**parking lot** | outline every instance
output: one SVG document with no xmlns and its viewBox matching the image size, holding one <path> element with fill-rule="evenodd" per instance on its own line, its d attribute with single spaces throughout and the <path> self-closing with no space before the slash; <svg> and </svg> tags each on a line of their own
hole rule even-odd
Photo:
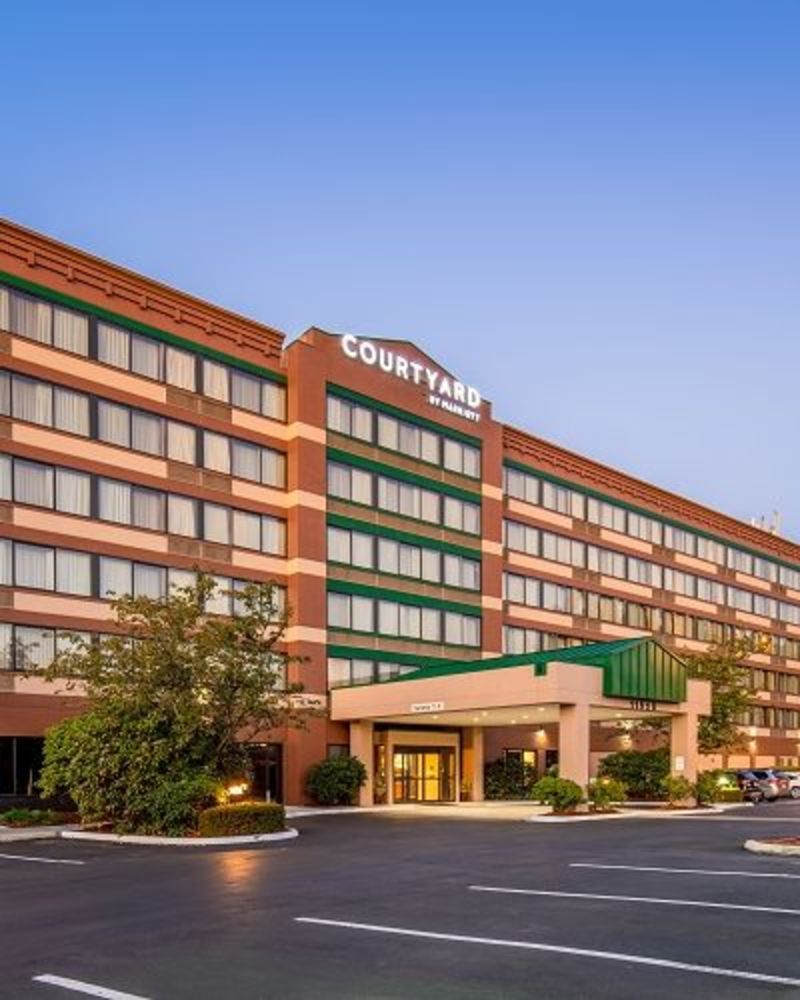
<svg viewBox="0 0 800 1000">
<path fill-rule="evenodd" d="M 26 997 L 193 998 L 563 997 L 632 998 L 800 996 L 800 860 L 758 857 L 740 848 L 746 837 L 800 834 L 800 803 L 782 802 L 704 818 L 634 819 L 549 825 L 509 820 L 450 819 L 441 808 L 424 815 L 374 814 L 310 817 L 296 821 L 302 836 L 290 844 L 236 851 L 140 848 L 55 842 L 4 845 L 0 863 L 0 925 L 4 950 L 0 997 Z"/>
</svg>

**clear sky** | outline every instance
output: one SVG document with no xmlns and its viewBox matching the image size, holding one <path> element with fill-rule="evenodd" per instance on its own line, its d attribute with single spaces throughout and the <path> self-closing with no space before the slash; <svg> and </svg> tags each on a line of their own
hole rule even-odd
<svg viewBox="0 0 800 1000">
<path fill-rule="evenodd" d="M 780 509 L 786 534 L 800 538 L 800 473 L 797 459 L 800 286 L 800 7 L 796 0 L 657 0 L 397 1 L 257 2 L 43 0 L 5 5 L 0 32 L 0 214 L 280 328 L 293 337 L 312 324 L 340 332 L 411 339 L 494 401 L 496 417 L 745 519 Z"/>
</svg>

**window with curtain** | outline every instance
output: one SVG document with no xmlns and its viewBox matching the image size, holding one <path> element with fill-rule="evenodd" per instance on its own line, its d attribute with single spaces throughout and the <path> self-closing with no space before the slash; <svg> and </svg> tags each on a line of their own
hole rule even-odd
<svg viewBox="0 0 800 1000">
<path fill-rule="evenodd" d="M 11 457 L 7 455 L 0 455 L 0 500 L 5 500 L 10 501 L 13 497 L 13 470 Z"/>
<path fill-rule="evenodd" d="M 165 528 L 165 496 L 162 492 L 141 487 L 134 487 L 132 495 L 132 523 L 138 527 L 163 532 Z"/>
<path fill-rule="evenodd" d="M 404 604 L 399 604 L 399 634 L 404 637 L 409 638 L 420 638 L 421 634 L 421 608 Z"/>
<path fill-rule="evenodd" d="M 63 308 L 53 307 L 53 346 L 66 351 L 88 357 L 89 349 L 89 342 L 88 317 Z"/>
<path fill-rule="evenodd" d="M 419 547 L 401 544 L 399 555 L 400 574 L 404 576 L 418 578 L 420 575 L 421 563 Z"/>
<path fill-rule="evenodd" d="M 204 467 L 211 470 L 230 475 L 230 442 L 227 437 L 208 431 L 203 431 L 204 445 Z"/>
<path fill-rule="evenodd" d="M 0 539 L 0 585 L 9 586 L 13 584 L 13 549 L 12 542 L 7 539 Z"/>
<path fill-rule="evenodd" d="M 131 447 L 130 426 L 130 412 L 127 407 L 101 400 L 98 404 L 98 440 L 127 448 Z"/>
<path fill-rule="evenodd" d="M 131 447 L 136 450 L 159 456 L 164 454 L 164 421 L 158 416 L 134 410 L 132 414 L 131 441 Z"/>
<path fill-rule="evenodd" d="M 101 597 L 108 599 L 132 593 L 133 582 L 132 575 L 132 563 L 128 560 L 106 557 L 100 557 L 99 564 L 99 578 L 100 582 L 99 591 Z"/>
<path fill-rule="evenodd" d="M 350 564 L 351 560 L 351 532 L 334 527 L 328 527 L 327 532 L 328 559 L 333 562 L 337 562 L 346 564 Z"/>
<path fill-rule="evenodd" d="M 328 627 L 335 628 L 350 629 L 351 625 L 350 606 L 350 600 L 347 595 L 332 593 L 328 593 Z"/>
<path fill-rule="evenodd" d="M 161 343 L 150 338 L 132 334 L 130 343 L 131 359 L 131 370 L 135 373 L 156 380 L 162 380 L 163 355 L 163 347 Z"/>
<path fill-rule="evenodd" d="M 242 511 L 233 511 L 233 544 L 237 547 L 261 551 L 261 519 L 258 514 Z"/>
<path fill-rule="evenodd" d="M 9 372 L 0 372 L 0 415 L 11 415 L 11 378 Z"/>
<path fill-rule="evenodd" d="M 91 478 L 90 474 L 59 468 L 56 472 L 56 506 L 59 511 L 88 517 L 91 513 Z"/>
<path fill-rule="evenodd" d="M 373 568 L 374 564 L 374 546 L 372 536 L 359 532 L 353 532 L 351 539 L 351 560 L 353 565 L 362 568 Z"/>
<path fill-rule="evenodd" d="M 264 448 L 261 453 L 262 463 L 262 468 L 261 481 L 265 484 L 280 488 L 285 487 L 285 454 Z"/>
<path fill-rule="evenodd" d="M 99 361 L 123 369 L 128 370 L 130 366 L 130 336 L 128 331 L 99 322 L 97 332 L 97 356 Z"/>
<path fill-rule="evenodd" d="M 198 522 L 198 501 L 187 497 L 170 494 L 168 498 L 168 533 L 193 538 L 197 538 L 199 533 Z"/>
<path fill-rule="evenodd" d="M 421 608 L 421 638 L 426 641 L 430 641 L 441 642 L 441 614 L 439 610 L 430 608 Z"/>
<path fill-rule="evenodd" d="M 441 498 L 437 493 L 423 489 L 420 492 L 420 516 L 422 520 L 431 523 L 439 523 L 441 516 Z"/>
<path fill-rule="evenodd" d="M 132 503 L 132 487 L 127 483 L 101 478 L 98 482 L 98 512 L 100 519 L 126 525 L 131 523 Z"/>
<path fill-rule="evenodd" d="M 359 469 L 353 469 L 351 476 L 352 500 L 355 502 L 367 505 L 372 504 L 372 474 Z"/>
<path fill-rule="evenodd" d="M 21 336 L 43 343 L 51 344 L 52 326 L 52 311 L 49 304 L 13 290 L 10 294 L 10 327 L 11 331 Z"/>
<path fill-rule="evenodd" d="M 91 554 L 59 549 L 56 552 L 56 589 L 59 593 L 90 596 L 92 592 Z"/>
<path fill-rule="evenodd" d="M 327 398 L 327 427 L 332 430 L 349 436 L 351 432 L 351 404 L 348 403 L 334 396 L 329 395 Z"/>
<path fill-rule="evenodd" d="M 194 586 L 196 582 L 196 575 L 193 571 L 174 568 L 169 568 L 167 572 L 168 585 L 170 589 L 180 589 Z"/>
<path fill-rule="evenodd" d="M 230 544 L 230 512 L 229 508 L 210 503 L 204 503 L 204 538 L 209 541 L 216 542 L 220 544 Z"/>
<path fill-rule="evenodd" d="M 231 404 L 236 407 L 259 413 L 261 412 L 261 379 L 233 369 L 230 374 L 231 386 Z"/>
<path fill-rule="evenodd" d="M 51 663 L 55 655 L 55 635 L 53 630 L 26 626 L 17 626 L 15 630 L 14 643 L 14 649 L 15 665 L 17 670 L 34 670 L 43 669 Z"/>
<path fill-rule="evenodd" d="M 441 559 L 439 551 L 428 549 L 422 549 L 421 558 L 421 575 L 424 580 L 437 583 L 441 581 Z"/>
<path fill-rule="evenodd" d="M 20 459 L 16 459 L 14 463 L 14 497 L 16 502 L 50 508 L 54 507 L 54 472 L 52 467 Z"/>
<path fill-rule="evenodd" d="M 262 550 L 267 553 L 282 555 L 286 554 L 286 524 L 284 520 L 265 515 L 262 518 Z"/>
<path fill-rule="evenodd" d="M 20 587 L 49 590 L 53 590 L 55 582 L 55 550 L 49 547 L 16 543 L 14 547 L 15 584 Z"/>
<path fill-rule="evenodd" d="M 261 449 L 256 445 L 241 441 L 231 441 L 231 471 L 233 476 L 255 482 L 261 482 Z"/>
<path fill-rule="evenodd" d="M 229 383 L 229 370 L 226 366 L 204 358 L 202 363 L 203 375 L 203 394 L 211 398 L 228 403 L 230 398 Z"/>
<path fill-rule="evenodd" d="M 212 579 L 216 586 L 214 591 L 210 598 L 206 600 L 205 611 L 211 614 L 226 615 L 230 615 L 232 610 L 230 589 L 231 591 L 233 583 L 231 579 L 227 577 L 215 576 Z"/>
<path fill-rule="evenodd" d="M 177 461 L 192 465 L 197 465 L 196 430 L 192 426 L 167 420 L 167 455 L 170 460 Z"/>
<path fill-rule="evenodd" d="M 162 567 L 136 563 L 133 568 L 133 591 L 135 595 L 159 599 L 165 595 L 166 589 L 166 570 Z"/>
<path fill-rule="evenodd" d="M 378 568 L 380 572 L 395 574 L 399 574 L 399 543 L 391 539 L 378 538 Z"/>
<path fill-rule="evenodd" d="M 60 387 L 55 387 L 54 392 L 54 426 L 60 430 L 88 437 L 90 432 L 89 397 L 85 394 Z"/>
<path fill-rule="evenodd" d="M 196 392 L 196 359 L 194 354 L 168 345 L 165 350 L 165 378 L 167 383 L 181 389 L 192 392 Z"/>
<path fill-rule="evenodd" d="M 371 632 L 374 627 L 374 600 L 358 596 L 352 596 L 351 603 L 352 629 L 360 631 Z"/>
<path fill-rule="evenodd" d="M 14 665 L 13 646 L 13 625 L 6 623 L 0 623 L 0 671 L 9 670 L 13 669 Z M 5 328 L 6 324 L 2 323 L 2 317 L 0 317 L 0 328 Z M 3 290 L 0 288 L 0 305 L 2 302 L 2 298 Z"/>
<path fill-rule="evenodd" d="M 278 420 L 284 420 L 286 413 L 286 391 L 284 386 L 273 383 L 263 379 L 261 387 L 262 397 L 261 403 L 263 415 Z"/>
<path fill-rule="evenodd" d="M 378 622 L 377 629 L 378 633 L 382 635 L 395 636 L 399 634 L 399 606 L 396 602 L 384 601 L 377 601 Z"/>
<path fill-rule="evenodd" d="M 52 389 L 50 385 L 31 379 L 15 375 L 13 379 L 13 405 L 12 410 L 14 418 L 47 426 L 52 426 L 53 420 L 53 410 Z"/>
</svg>

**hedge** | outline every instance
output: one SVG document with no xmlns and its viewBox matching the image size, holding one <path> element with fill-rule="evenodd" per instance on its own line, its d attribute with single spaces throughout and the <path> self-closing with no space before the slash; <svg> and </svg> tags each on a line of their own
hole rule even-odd
<svg viewBox="0 0 800 1000">
<path fill-rule="evenodd" d="M 277 803 L 255 802 L 244 802 L 217 806 L 203 810 L 199 816 L 198 831 L 200 836 L 207 837 L 241 836 L 279 832 L 285 830 L 285 813 L 284 806 Z"/>
</svg>

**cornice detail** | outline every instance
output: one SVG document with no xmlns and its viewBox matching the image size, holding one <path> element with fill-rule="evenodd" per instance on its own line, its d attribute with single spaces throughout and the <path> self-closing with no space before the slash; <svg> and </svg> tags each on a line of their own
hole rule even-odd
<svg viewBox="0 0 800 1000">
<path fill-rule="evenodd" d="M 215 341 L 219 350 L 246 349 L 273 360 L 280 359 L 285 335 L 277 330 L 214 306 L 201 300 L 0 218 L 0 268 L 32 282 L 41 284 L 149 325 L 167 330 L 190 339 L 198 334 Z"/>
<path fill-rule="evenodd" d="M 800 545 L 710 509 L 614 469 L 509 426 L 503 426 L 504 453 L 568 480 L 573 480 L 577 486 L 582 484 L 621 500 L 647 509 L 717 535 L 723 535 L 733 543 L 739 543 L 794 563 L 800 562 Z"/>
</svg>

